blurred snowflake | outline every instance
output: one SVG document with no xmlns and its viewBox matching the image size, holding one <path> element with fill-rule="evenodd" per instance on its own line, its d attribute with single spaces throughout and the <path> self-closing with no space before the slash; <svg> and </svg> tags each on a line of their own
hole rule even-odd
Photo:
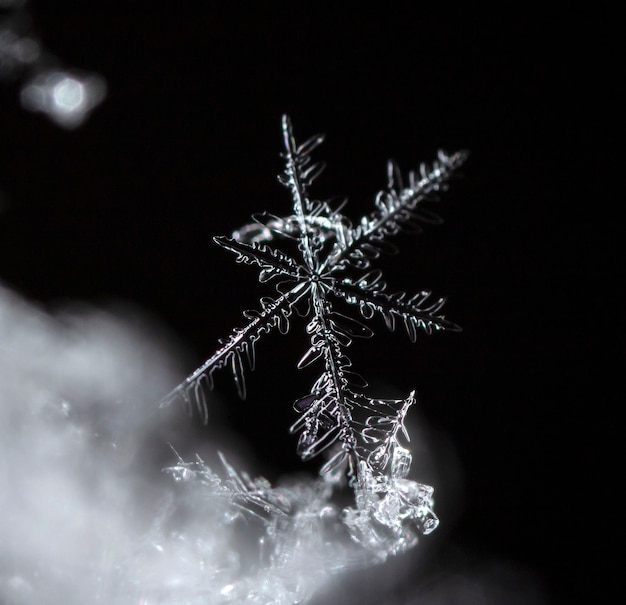
<svg viewBox="0 0 626 605">
<path fill-rule="evenodd" d="M 61 61 L 45 48 L 33 28 L 28 2 L 24 1 L 0 0 L 0 81 L 17 82 L 20 88 L 20 100 L 22 107 L 30 111 L 41 113 L 58 126 L 67 129 L 77 128 L 87 119 L 91 111 L 103 101 L 106 95 L 106 83 L 104 78 L 100 75 L 66 66 Z"/>
</svg>

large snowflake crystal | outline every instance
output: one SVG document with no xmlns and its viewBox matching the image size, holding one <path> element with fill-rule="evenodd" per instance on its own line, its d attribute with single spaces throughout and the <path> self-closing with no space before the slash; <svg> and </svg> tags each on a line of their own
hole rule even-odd
<svg viewBox="0 0 626 605">
<path fill-rule="evenodd" d="M 288 333 L 293 314 L 305 317 L 309 345 L 298 363 L 298 369 L 318 363 L 322 371 L 308 393 L 293 405 L 300 415 L 290 431 L 299 434 L 297 452 L 304 461 L 324 452 L 327 458 L 320 472 L 328 483 L 339 483 L 346 473 L 355 494 L 356 508 L 344 508 L 343 520 L 355 541 L 383 557 L 407 549 L 416 542 L 416 531 L 429 534 L 439 523 L 432 510 L 432 488 L 407 479 L 411 460 L 410 452 L 399 443 L 400 433 L 409 441 L 403 418 L 415 400 L 413 392 L 405 399 L 374 399 L 362 393 L 366 381 L 352 371 L 346 352 L 354 338 L 371 338 L 373 331 L 361 321 L 380 315 L 391 331 L 400 323 L 414 342 L 419 331 L 459 330 L 441 312 L 445 299 L 432 297 L 430 292 L 389 292 L 380 271 L 371 267 L 382 252 L 395 252 L 395 247 L 387 241 L 404 227 L 414 227 L 420 222 L 439 222 L 439 218 L 421 206 L 446 187 L 448 181 L 467 156 L 464 151 L 448 155 L 440 151 L 432 166 L 421 165 L 419 173 L 410 172 L 407 186 L 403 185 L 397 165 L 388 162 L 388 188 L 376 194 L 374 210 L 355 225 L 335 207 L 309 197 L 308 188 L 325 166 L 311 161 L 311 153 L 324 139 L 318 135 L 297 146 L 288 116 L 282 117 L 285 169 L 278 179 L 292 194 L 292 215 L 281 217 L 265 213 L 229 237 L 214 237 L 215 242 L 235 255 L 238 262 L 259 267 L 259 282 L 275 281 L 276 296 L 261 298 L 259 309 L 243 312 L 248 322 L 220 343 L 220 348 L 163 400 L 163 406 L 181 398 L 189 408 L 194 404 L 207 422 L 206 389 L 212 388 L 214 371 L 229 365 L 241 398 L 245 397 L 244 365 L 254 369 L 256 341 L 269 332 Z M 270 241 L 282 242 L 281 249 L 268 245 Z"/>
</svg>

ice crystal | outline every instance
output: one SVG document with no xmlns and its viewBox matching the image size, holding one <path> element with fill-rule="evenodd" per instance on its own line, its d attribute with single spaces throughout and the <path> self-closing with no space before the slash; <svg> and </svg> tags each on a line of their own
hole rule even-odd
<svg viewBox="0 0 626 605">
<path fill-rule="evenodd" d="M 305 461 L 325 452 L 327 459 L 320 472 L 327 485 L 338 484 L 346 474 L 355 495 L 356 507 L 343 510 L 343 522 L 356 542 L 381 559 L 414 546 L 418 533 L 430 533 L 439 523 L 432 509 L 433 488 L 407 479 L 412 456 L 399 439 L 410 440 L 404 425 L 405 414 L 415 401 L 414 391 L 405 399 L 375 399 L 361 392 L 368 383 L 353 371 L 346 352 L 355 338 L 370 338 L 374 333 L 363 321 L 379 315 L 391 331 L 401 324 L 413 342 L 418 333 L 460 329 L 442 314 L 444 299 L 423 291 L 413 294 L 389 291 L 380 271 L 372 266 L 381 253 L 395 253 L 396 247 L 387 240 L 405 228 L 441 220 L 422 205 L 444 189 L 452 175 L 467 157 L 463 151 L 449 155 L 441 151 L 432 166 L 422 164 L 418 173 L 410 172 L 405 186 L 395 162 L 388 162 L 388 186 L 375 197 L 375 209 L 354 224 L 337 208 L 309 197 L 309 187 L 325 166 L 312 160 L 311 154 L 325 138 L 317 135 L 297 145 L 288 116 L 282 118 L 285 169 L 278 180 L 291 191 L 292 213 L 284 218 L 267 213 L 254 216 L 255 222 L 233 233 L 232 237 L 218 236 L 213 241 L 235 255 L 237 262 L 258 267 L 260 283 L 275 281 L 276 295 L 261 298 L 259 309 L 244 311 L 248 324 L 234 330 L 211 357 L 161 401 L 165 406 L 180 398 L 190 410 L 195 405 L 205 424 L 208 420 L 206 390 L 213 387 L 213 372 L 227 366 L 231 368 L 239 396 L 246 398 L 244 367 L 254 368 L 256 343 L 264 334 L 289 332 L 294 314 L 305 318 L 309 345 L 297 365 L 299 369 L 317 363 L 322 371 L 308 392 L 293 404 L 299 417 L 289 431 L 299 434 L 297 453 Z M 203 481 L 224 494 L 231 503 L 247 510 L 261 509 L 276 519 L 289 513 L 268 486 L 260 487 L 241 480 L 230 466 L 226 466 L 231 485 L 237 486 L 237 492 L 224 492 L 224 486 L 205 468 Z M 182 462 L 177 471 L 179 478 L 191 469 Z M 269 246 L 274 241 L 284 244 L 281 248 Z"/>
<path fill-rule="evenodd" d="M 176 465 L 166 469 L 186 489 L 185 500 L 187 506 L 195 506 L 206 511 L 205 525 L 214 521 L 222 533 L 232 532 L 226 543 L 236 542 L 238 524 L 245 528 L 245 544 L 239 544 L 239 550 L 234 552 L 219 546 L 222 558 L 217 567 L 204 574 L 202 581 L 202 592 L 210 597 L 209 603 L 247 603 L 261 605 L 289 605 L 306 602 L 329 575 L 338 571 L 368 565 L 374 561 L 365 555 L 369 552 L 346 540 L 346 527 L 336 506 L 329 501 L 334 487 L 327 479 L 321 477 L 313 481 L 291 480 L 275 487 L 262 477 L 252 479 L 245 472 L 237 472 L 224 456 L 220 454 L 225 476 L 221 477 L 198 457 L 192 462 L 185 462 L 180 456 Z M 191 562 L 216 559 L 215 537 L 200 526 L 195 536 L 180 534 L 181 539 L 187 543 L 187 553 L 192 553 Z M 160 596 L 150 595 L 158 604 L 164 596 L 161 585 L 156 583 Z M 186 603 L 177 590 L 175 597 Z M 175 595 L 168 595 L 167 603 Z"/>
</svg>

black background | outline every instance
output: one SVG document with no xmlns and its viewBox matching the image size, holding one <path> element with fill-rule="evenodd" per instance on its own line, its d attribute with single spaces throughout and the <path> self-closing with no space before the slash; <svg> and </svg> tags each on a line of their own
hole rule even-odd
<svg viewBox="0 0 626 605">
<path fill-rule="evenodd" d="M 108 81 L 108 97 L 83 127 L 69 132 L 19 108 L 17 87 L 8 83 L 0 90 L 0 188 L 5 196 L 0 222 L 0 278 L 8 286 L 51 307 L 69 298 L 107 305 L 112 300 L 131 301 L 163 323 L 187 350 L 184 371 L 194 369 L 264 293 L 251 269 L 237 266 L 231 255 L 212 244 L 211 236 L 230 233 L 260 210 L 289 214 L 290 198 L 274 177 L 281 169 L 280 115 L 290 114 L 298 140 L 323 131 L 328 139 L 315 155 L 329 164 L 312 191 L 316 197 L 348 196 L 347 214 L 355 219 L 369 210 L 375 193 L 386 184 L 385 163 L 392 156 L 406 170 L 434 157 L 437 149 L 471 151 L 468 163 L 436 209 L 446 220 L 419 236 L 399 235 L 400 256 L 382 260 L 389 283 L 399 289 L 428 289 L 449 297 L 447 316 L 464 327 L 463 333 L 423 336 L 412 346 L 401 333 L 389 334 L 378 324 L 376 339 L 354 346 L 354 365 L 375 384 L 392 384 L 399 394 L 418 389 L 420 418 L 451 445 L 458 468 L 458 509 L 451 514 L 445 541 L 472 557 L 514 561 L 537 576 L 554 603 L 580 602 L 587 591 L 599 603 L 609 594 L 613 560 L 606 549 L 617 530 L 608 513 L 616 453 L 607 448 L 618 409 L 607 386 L 622 350 L 617 338 L 622 308 L 616 292 L 621 266 L 616 244 L 622 235 L 620 201 L 611 188 L 622 177 L 610 167 L 618 125 L 608 117 L 621 73 L 611 69 L 614 53 L 608 15 L 573 14 L 571 10 L 536 11 L 515 3 L 500 12 L 388 5 L 365 10 L 241 6 L 217 9 L 210 3 L 153 1 L 145 11 L 107 2 L 77 3 L 41 0 L 30 4 L 36 31 L 48 49 L 72 66 L 101 73 Z M 312 377 L 294 370 L 305 343 L 299 324 L 288 336 L 273 335 L 258 345 L 258 369 L 248 377 L 249 399 L 240 404 L 225 372 L 216 386 L 224 406 L 215 414 L 249 440 L 260 471 L 270 475 L 300 468 L 287 427 L 294 417 L 289 402 L 306 393 Z"/>
</svg>

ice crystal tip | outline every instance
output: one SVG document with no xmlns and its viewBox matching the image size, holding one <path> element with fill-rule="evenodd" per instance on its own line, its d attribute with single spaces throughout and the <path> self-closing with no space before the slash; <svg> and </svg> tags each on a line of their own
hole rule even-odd
<svg viewBox="0 0 626 605">
<path fill-rule="evenodd" d="M 264 336 L 277 331 L 284 334 L 290 331 L 296 315 L 303 318 L 309 343 L 296 367 L 319 366 L 319 376 L 304 395 L 292 405 L 299 417 L 289 431 L 298 435 L 297 453 L 304 461 L 324 453 L 328 456 L 321 472 L 332 485 L 346 472 L 356 495 L 357 509 L 346 509 L 344 517 L 354 541 L 385 555 L 407 549 L 416 542 L 415 532 L 430 533 L 438 523 L 431 509 L 432 489 L 407 479 L 411 462 L 410 452 L 400 444 L 410 439 L 404 421 L 409 408 L 415 401 L 415 390 L 405 399 L 371 399 L 361 391 L 368 383 L 353 371 L 347 353 L 355 338 L 371 338 L 374 333 L 368 323 L 377 316 L 392 331 L 401 326 L 413 342 L 420 332 L 456 331 L 461 329 L 440 312 L 446 299 L 422 290 L 415 294 L 389 290 L 380 270 L 373 266 L 379 255 L 397 251 L 389 240 L 406 227 L 441 222 L 439 217 L 423 206 L 441 192 L 467 157 L 466 150 L 450 154 L 440 151 L 432 165 L 421 164 L 418 172 L 409 173 L 407 187 L 396 163 L 389 161 L 387 188 L 375 195 L 373 209 L 354 224 L 341 212 L 344 204 L 334 208 L 331 202 L 312 199 L 307 191 L 325 164 L 312 161 L 311 154 L 325 138 L 318 134 L 297 145 L 289 116 L 282 117 L 284 171 L 278 177 L 291 195 L 291 211 L 282 216 L 265 213 L 254 216 L 254 222 L 233 232 L 232 237 L 218 236 L 213 240 L 242 263 L 258 269 L 260 283 L 274 282 L 275 295 L 262 297 L 257 308 L 243 311 L 247 322 L 221 341 L 219 349 L 162 401 L 163 406 L 181 398 L 190 411 L 195 404 L 204 422 L 208 420 L 206 389 L 213 386 L 213 373 L 227 365 L 232 371 L 239 396 L 246 397 L 245 368 L 254 369 L 256 343 Z M 232 485 L 238 485 L 240 502 L 254 487 L 239 476 L 224 462 Z M 178 464 L 178 476 L 188 476 L 189 466 Z M 388 528 L 382 534 L 376 525 Z"/>
</svg>

